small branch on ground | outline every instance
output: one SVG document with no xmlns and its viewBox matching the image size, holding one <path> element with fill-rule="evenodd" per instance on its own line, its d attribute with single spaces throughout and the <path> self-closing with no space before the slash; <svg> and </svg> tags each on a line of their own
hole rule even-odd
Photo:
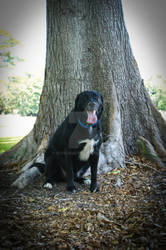
<svg viewBox="0 0 166 250">
<path fill-rule="evenodd" d="M 146 167 L 152 170 L 158 172 L 156 173 L 161 173 L 161 171 L 159 171 L 156 169 L 147 164 L 142 163 L 131 160 L 132 161 L 125 161 L 126 165 L 127 164 L 133 165 L 132 164 L 140 166 Z"/>
</svg>

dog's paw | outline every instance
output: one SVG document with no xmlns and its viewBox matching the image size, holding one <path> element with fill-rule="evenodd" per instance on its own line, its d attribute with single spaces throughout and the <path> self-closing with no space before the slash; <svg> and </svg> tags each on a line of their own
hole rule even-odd
<svg viewBox="0 0 166 250">
<path fill-rule="evenodd" d="M 94 184 L 90 186 L 90 191 L 94 193 L 95 192 L 99 192 L 99 188 L 98 188 L 97 184 Z"/>
<path fill-rule="evenodd" d="M 84 184 L 86 185 L 90 185 L 91 184 L 91 180 L 89 179 L 84 179 Z"/>
<path fill-rule="evenodd" d="M 67 186 L 67 190 L 73 193 L 76 193 L 77 191 L 76 187 L 74 185 L 72 186 Z"/>
<path fill-rule="evenodd" d="M 52 189 L 53 187 L 54 186 L 50 183 L 46 183 L 42 186 L 47 189 Z"/>
</svg>

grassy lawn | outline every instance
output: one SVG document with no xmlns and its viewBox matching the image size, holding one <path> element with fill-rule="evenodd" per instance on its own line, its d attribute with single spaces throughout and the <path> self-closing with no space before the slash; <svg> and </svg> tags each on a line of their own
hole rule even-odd
<svg viewBox="0 0 166 250">
<path fill-rule="evenodd" d="M 18 115 L 13 115 L 9 114 L 7 115 L 0 115 L 0 154 L 8 150 L 13 146 L 18 143 L 21 139 L 29 133 L 33 127 L 34 123 L 35 123 L 36 117 L 22 117 Z"/>
<path fill-rule="evenodd" d="M 24 137 L 20 136 L 17 136 L 19 137 L 0 137 L 0 153 L 2 153 L 6 151 L 16 144 L 17 143 Z"/>
</svg>

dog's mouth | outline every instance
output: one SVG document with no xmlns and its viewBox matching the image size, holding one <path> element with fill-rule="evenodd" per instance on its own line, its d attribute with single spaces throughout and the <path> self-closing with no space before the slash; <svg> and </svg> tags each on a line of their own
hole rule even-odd
<svg viewBox="0 0 166 250">
<path fill-rule="evenodd" d="M 89 124 L 93 124 L 97 122 L 97 119 L 96 110 L 92 110 L 94 111 L 87 111 L 88 118 L 87 119 L 87 123 Z"/>
</svg>

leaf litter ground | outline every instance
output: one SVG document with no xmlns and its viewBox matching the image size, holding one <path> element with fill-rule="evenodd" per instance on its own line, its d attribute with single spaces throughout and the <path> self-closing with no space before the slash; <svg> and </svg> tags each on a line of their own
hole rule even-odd
<svg viewBox="0 0 166 250">
<path fill-rule="evenodd" d="M 16 171 L 8 169 L 0 171 L 1 180 L 0 185 L 1 189 L 0 196 L 0 249 L 15 249 L 19 250 L 24 249 L 83 249 L 87 250 L 96 249 L 147 249 L 166 249 L 166 172 L 147 162 L 143 159 L 135 157 L 124 169 L 114 169 L 113 171 L 98 177 L 98 181 L 100 186 L 100 192 L 96 193 L 90 193 L 87 185 L 77 185 L 79 191 L 75 194 L 71 194 L 65 190 L 65 183 L 60 183 L 56 184 L 53 189 L 49 191 L 42 188 L 43 179 L 45 178 L 41 177 L 28 187 L 21 191 L 12 189 L 10 185 L 16 177 Z"/>
</svg>

